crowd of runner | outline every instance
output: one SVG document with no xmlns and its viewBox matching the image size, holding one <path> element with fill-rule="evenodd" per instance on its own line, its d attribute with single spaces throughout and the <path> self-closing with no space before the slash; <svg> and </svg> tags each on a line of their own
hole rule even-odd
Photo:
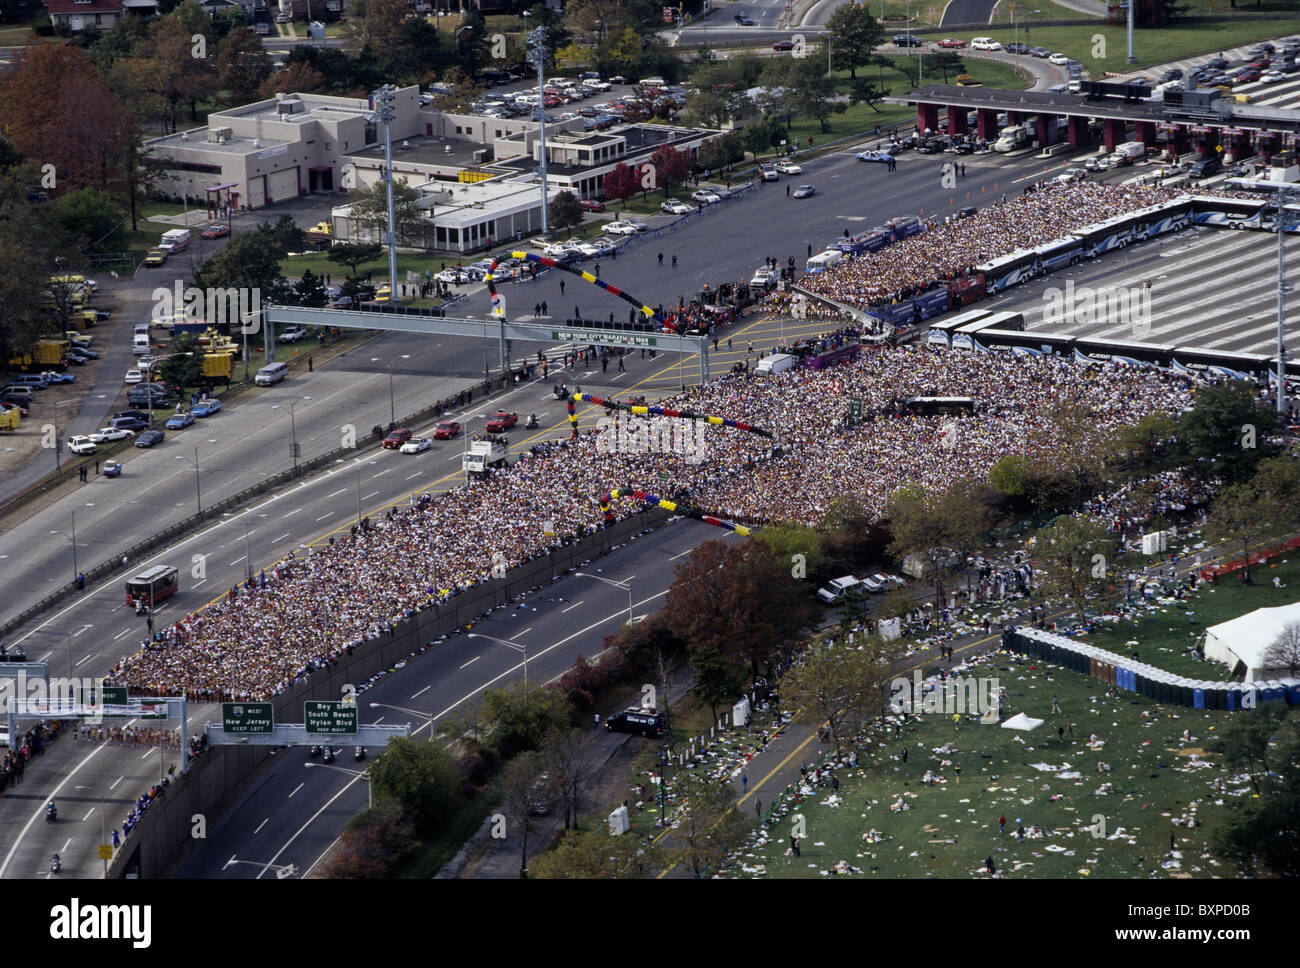
<svg viewBox="0 0 1300 968">
<path fill-rule="evenodd" d="M 1134 186 L 1117 186 L 1085 181 L 1068 185 L 1050 184 L 999 205 L 988 206 L 969 217 L 934 226 L 931 230 L 895 243 L 875 253 L 865 253 L 805 279 L 802 284 L 812 292 L 857 308 L 887 304 L 920 294 L 940 283 L 954 280 L 970 274 L 977 266 L 1019 249 L 1043 245 L 1089 225 L 1173 199 L 1182 194 L 1179 190 Z"/>
<path fill-rule="evenodd" d="M 1005 454 L 1042 455 L 1067 443 L 1053 416 L 1061 406 L 1088 419 L 1082 422 L 1087 439 L 1068 442 L 1077 447 L 1096 446 L 1107 432 L 1153 411 L 1177 413 L 1191 402 L 1187 383 L 1152 371 L 1080 368 L 1059 359 L 949 353 L 903 347 L 868 349 L 854 362 L 822 371 L 798 369 L 762 378 L 725 378 L 667 401 L 671 406 L 743 420 L 772 432 L 772 438 L 721 427 L 708 429 L 705 458 L 596 447 L 598 407 L 580 409 L 580 437 L 538 445 L 503 471 L 385 516 L 322 548 L 303 548 L 219 603 L 159 631 L 133 656 L 119 661 L 109 679 L 146 695 L 186 694 L 197 700 L 266 698 L 280 693 L 356 644 L 379 635 L 410 614 L 490 578 L 494 567 L 515 566 L 603 526 L 598 497 L 612 489 L 640 485 L 689 495 L 689 503 L 734 519 L 760 523 L 785 519 L 818 525 L 838 496 L 855 495 L 877 516 L 884 513 L 889 496 L 904 484 L 942 490 L 957 481 L 986 480 L 990 466 Z M 898 400 L 918 396 L 972 396 L 976 413 L 962 418 L 891 415 Z M 845 427 L 844 415 L 851 397 L 861 398 L 863 419 Z M 621 516 L 639 508 L 635 500 L 619 500 L 615 509 Z"/>
</svg>

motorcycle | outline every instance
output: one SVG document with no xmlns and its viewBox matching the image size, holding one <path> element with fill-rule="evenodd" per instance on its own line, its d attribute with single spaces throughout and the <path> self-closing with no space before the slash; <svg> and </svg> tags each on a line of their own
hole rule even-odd
<svg viewBox="0 0 1300 968">
<path fill-rule="evenodd" d="M 61 869 L 61 860 L 59 855 L 56 851 L 52 856 L 50 863 L 50 872 L 53 874 L 58 874 Z"/>
<path fill-rule="evenodd" d="M 365 747 L 357 746 L 354 752 L 354 761 L 361 761 L 365 759 L 366 755 Z"/>
<path fill-rule="evenodd" d="M 330 746 L 325 746 L 323 754 L 323 761 L 327 763 L 334 761 L 334 752 Z"/>
<path fill-rule="evenodd" d="M 52 800 L 46 807 L 45 817 L 47 822 L 53 822 L 57 821 L 57 809 Z"/>
<path fill-rule="evenodd" d="M 313 745 L 309 751 L 309 757 L 315 757 L 321 755 L 322 750 L 319 745 Z"/>
<path fill-rule="evenodd" d="M 534 413 L 529 415 L 525 429 L 535 429 L 539 427 L 539 422 L 536 414 Z"/>
</svg>

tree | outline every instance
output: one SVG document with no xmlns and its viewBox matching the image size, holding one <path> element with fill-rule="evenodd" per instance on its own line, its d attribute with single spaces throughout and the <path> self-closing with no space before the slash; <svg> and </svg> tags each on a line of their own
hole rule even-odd
<svg viewBox="0 0 1300 968">
<path fill-rule="evenodd" d="M 719 706 L 728 704 L 740 693 L 742 686 L 738 677 L 724 660 L 718 649 L 710 647 L 701 647 L 691 653 L 690 664 L 695 673 L 692 694 L 710 707 L 713 722 L 717 723 Z"/>
<path fill-rule="evenodd" d="M 1145 477 L 1158 471 L 1167 465 L 1171 457 L 1171 442 L 1177 431 L 1177 420 L 1170 415 L 1158 412 L 1145 415 L 1135 424 L 1120 427 L 1112 437 L 1113 455 L 1123 469 L 1133 478 Z"/>
<path fill-rule="evenodd" d="M 327 88 L 326 77 L 309 63 L 300 61 L 295 63 L 286 61 L 282 69 L 266 78 L 259 88 L 258 95 L 263 98 L 270 98 L 279 93 L 323 93 Z M 303 49 L 299 47 L 294 50 Z"/>
<path fill-rule="evenodd" d="M 332 245 L 327 252 L 327 260 L 349 267 L 350 275 L 356 276 L 360 265 L 378 260 L 383 255 L 383 246 L 378 243 L 340 243 Z"/>
<path fill-rule="evenodd" d="M 353 189 L 350 194 L 351 217 L 361 226 L 382 239 L 387 233 L 388 218 L 387 185 L 380 179 L 364 189 Z M 393 180 L 393 213 L 395 234 L 399 244 L 419 241 L 422 237 L 423 213 L 418 204 L 419 193 L 409 185 L 406 177 L 400 176 Z"/>
<path fill-rule="evenodd" d="M 1259 480 L 1253 479 L 1225 487 L 1210 505 L 1205 528 L 1205 537 L 1213 544 L 1239 542 L 1245 561 L 1243 580 L 1250 582 L 1250 554 L 1263 540 L 1277 533 L 1280 523 L 1290 512 L 1280 507 L 1272 494 L 1261 488 Z"/>
<path fill-rule="evenodd" d="M 878 105 L 889 93 L 880 81 L 867 78 L 853 80 L 850 89 L 849 96 L 850 104 L 865 103 L 878 113 L 882 113 Z"/>
<path fill-rule="evenodd" d="M 132 136 L 125 109 L 98 75 L 91 59 L 82 49 L 55 44 L 40 44 L 24 49 L 0 83 L 0 128 L 12 146 L 25 156 L 53 167 L 42 169 L 56 178 L 52 194 L 89 187 L 112 190 L 117 177 L 116 165 Z"/>
<path fill-rule="evenodd" d="M 307 268 L 298 282 L 294 284 L 293 289 L 297 305 L 313 308 L 323 308 L 327 305 L 328 299 L 325 291 L 324 280 Z"/>
<path fill-rule="evenodd" d="M 576 827 L 582 804 L 582 789 L 588 778 L 588 761 L 591 733 L 577 729 L 564 730 L 553 727 L 544 737 L 540 751 L 540 766 L 546 771 L 549 781 L 549 792 L 554 794 L 563 808 L 565 829 Z"/>
<path fill-rule="evenodd" d="M 729 783 L 717 781 L 705 771 L 681 770 L 671 786 L 680 807 L 678 819 L 673 829 L 673 845 L 681 848 L 686 862 L 695 877 L 700 878 L 717 869 L 725 862 L 728 852 L 747 833 L 748 823 L 734 809 L 734 793 Z"/>
<path fill-rule="evenodd" d="M 470 76 L 477 75 L 490 58 L 490 48 L 488 43 L 486 22 L 480 9 L 475 5 L 470 5 L 462 16 L 462 22 L 455 34 L 456 58 L 462 70 Z"/>
<path fill-rule="evenodd" d="M 589 831 L 571 830 L 561 835 L 551 849 L 535 858 L 529 869 L 530 877 L 542 879 L 602 879 L 647 878 L 655 875 L 663 866 L 660 858 L 663 849 L 653 841 L 630 834 L 612 836 L 602 826 Z"/>
<path fill-rule="evenodd" d="M 833 78 L 827 75 L 817 61 L 811 58 L 791 59 L 786 82 L 795 92 L 792 108 L 802 115 L 812 117 L 818 121 L 822 134 L 830 131 L 828 120 L 833 114 L 842 113 L 847 109 L 847 104 L 836 99 L 838 94 Z"/>
<path fill-rule="evenodd" d="M 202 371 L 202 360 L 205 354 L 205 349 L 198 341 L 198 337 L 192 333 L 181 333 L 172 339 L 169 345 L 169 356 L 158 364 L 159 378 L 164 384 L 183 388 L 201 386 L 205 381 Z"/>
<path fill-rule="evenodd" d="M 1243 769 L 1250 773 L 1257 795 L 1231 807 L 1229 820 L 1216 833 L 1212 842 L 1214 851 L 1234 863 L 1244 877 L 1294 878 L 1300 875 L 1300 808 L 1300 738 L 1294 716 L 1288 717 L 1286 707 L 1270 704 L 1243 717 L 1234 717 L 1224 725 L 1225 734 L 1220 744 L 1227 766 L 1235 771 Z"/>
<path fill-rule="evenodd" d="M 934 583 L 936 605 L 944 605 L 944 573 L 956 542 L 955 535 L 958 525 L 952 504 L 943 500 L 943 493 L 927 492 L 918 485 L 909 485 L 896 492 L 889 501 L 887 515 L 889 526 L 893 536 L 889 549 L 891 554 L 901 559 L 913 554 L 927 563 L 926 577 Z"/>
<path fill-rule="evenodd" d="M 102 249 L 104 239 L 122 226 L 122 214 L 114 200 L 105 192 L 99 189 L 85 188 L 66 193 L 52 203 L 51 211 L 56 221 L 68 236 L 79 239 L 83 249 L 92 246 Z"/>
<path fill-rule="evenodd" d="M 212 90 L 216 79 L 212 63 L 208 58 L 197 55 L 195 32 L 178 16 L 166 16 L 156 23 L 130 63 L 139 84 L 156 97 L 160 105 L 164 132 L 176 132 L 179 106 L 188 101 L 191 106 L 191 120 L 197 120 L 195 109 L 197 99 Z"/>
<path fill-rule="evenodd" d="M 1287 716 L 1287 707 L 1270 703 L 1261 705 L 1244 716 L 1230 717 L 1222 724 L 1214 752 L 1223 756 L 1224 765 L 1232 774 L 1247 773 L 1255 793 L 1263 794 L 1278 765 L 1271 760 L 1271 748 Z M 1290 723 L 1292 733 L 1294 734 L 1294 723 Z"/>
<path fill-rule="evenodd" d="M 747 664 L 752 680 L 759 677 L 759 665 L 769 661 L 798 631 L 812 624 L 817 613 L 803 583 L 792 578 L 789 563 L 778 560 L 762 537 L 754 537 L 732 546 L 720 541 L 705 541 L 678 567 L 665 600 L 668 625 L 676 636 L 686 642 L 694 658 L 701 649 L 715 649 L 723 661 L 737 671 Z"/>
<path fill-rule="evenodd" d="M 508 825 L 508 832 L 518 834 L 521 856 L 520 878 L 528 877 L 528 846 L 530 834 L 536 829 L 536 818 L 534 808 L 538 795 L 536 789 L 541 769 L 538 753 L 530 751 L 518 755 L 507 764 L 501 780 L 502 810 Z"/>
<path fill-rule="evenodd" d="M 241 233 L 232 237 L 227 245 L 201 266 L 195 273 L 195 285 L 200 288 L 231 288 L 258 291 L 260 302 L 288 303 L 291 291 L 280 270 L 280 261 L 283 255 L 277 235 L 271 227 L 264 225 L 254 231 Z"/>
<path fill-rule="evenodd" d="M 719 171 L 729 164 L 743 160 L 744 148 L 738 132 L 729 132 L 703 141 L 697 151 L 696 168 Z"/>
<path fill-rule="evenodd" d="M 757 160 L 758 155 L 777 145 L 784 137 L 784 133 L 779 123 L 774 118 L 765 118 L 746 124 L 741 133 L 741 138 L 744 147 Z"/>
<path fill-rule="evenodd" d="M 602 190 L 605 197 L 609 199 L 617 199 L 625 205 L 627 200 L 635 195 L 639 189 L 639 180 L 635 171 L 623 162 L 619 162 L 603 177 Z"/>
<path fill-rule="evenodd" d="M 490 741 L 497 754 L 506 759 L 524 751 L 537 749 L 551 728 L 564 730 L 568 728 L 571 716 L 567 698 L 558 690 L 531 685 L 527 687 L 519 680 L 503 688 L 485 690 L 483 697 L 484 714 L 493 724 Z"/>
<path fill-rule="evenodd" d="M 1262 657 L 1264 667 L 1272 669 L 1286 669 L 1289 676 L 1294 677 L 1300 669 L 1300 622 L 1293 622 L 1286 625 L 1265 651 Z"/>
<path fill-rule="evenodd" d="M 455 760 L 441 745 L 409 737 L 391 738 L 383 753 L 375 759 L 369 770 L 376 806 L 392 802 L 409 818 L 421 836 L 428 837 L 436 834 L 464 803 L 464 795 Z"/>
<path fill-rule="evenodd" d="M 879 696 L 875 674 L 874 647 L 866 644 L 835 643 L 823 640 L 811 644 L 798 658 L 796 663 L 783 677 L 781 687 L 783 700 L 795 708 L 804 708 L 813 711 L 815 720 L 827 722 L 837 754 L 842 750 L 845 737 L 857 731 L 873 716 Z"/>
<path fill-rule="evenodd" d="M 583 212 L 577 197 L 571 191 L 560 191 L 549 204 L 549 223 L 552 229 L 557 231 L 576 226 L 582 224 Z"/>
<path fill-rule="evenodd" d="M 1117 547 L 1116 535 L 1099 520 L 1085 516 L 1062 515 L 1055 520 L 1050 527 L 1038 530 L 1035 543 L 1035 558 L 1047 587 L 1053 591 L 1067 594 L 1078 609 L 1080 617 L 1085 617 L 1086 597 L 1090 594 L 1103 594 L 1113 579 L 1110 570 Z"/>
<path fill-rule="evenodd" d="M 924 62 L 924 68 L 932 77 L 936 70 L 943 74 L 945 84 L 948 84 L 948 74 L 958 75 L 967 72 L 961 56 L 956 51 L 946 50 L 926 55 Z M 919 56 L 916 63 L 920 66 Z"/>
<path fill-rule="evenodd" d="M 217 85 L 227 92 L 225 103 L 232 105 L 242 105 L 257 99 L 259 90 L 272 74 L 272 63 L 260 38 L 250 27 L 242 26 L 229 32 L 220 42 L 216 56 Z"/>
<path fill-rule="evenodd" d="M 379 51 L 392 51 L 399 41 L 406 19 L 410 13 L 410 5 L 403 0 L 368 0 L 357 33 L 357 39 L 361 47 Z"/>
<path fill-rule="evenodd" d="M 867 5 L 847 4 L 833 11 L 826 24 L 832 51 L 832 66 L 838 70 L 849 69 L 851 79 L 856 79 L 856 68 L 870 65 L 874 58 L 874 50 L 884 42 L 884 28 L 872 14 Z"/>
<path fill-rule="evenodd" d="M 1198 388 L 1193 408 L 1181 416 L 1178 425 L 1178 437 L 1192 463 L 1191 468 L 1205 478 L 1222 477 L 1230 484 L 1246 480 L 1260 461 L 1278 453 L 1278 446 L 1268 438 L 1279 429 L 1277 415 L 1265 401 L 1258 400 L 1251 387 L 1243 381 L 1225 381 L 1221 385 Z"/>
<path fill-rule="evenodd" d="M 1025 495 L 1027 487 L 1026 481 L 1028 476 L 1027 460 L 1022 455 L 1007 454 L 1000 458 L 989 470 L 989 481 L 995 489 L 1007 497 L 1018 498 Z"/>
<path fill-rule="evenodd" d="M 657 185 L 663 188 L 666 199 L 671 187 L 685 181 L 689 175 L 691 165 L 688 156 L 670 144 L 665 144 L 656 150 L 649 159 L 655 170 Z"/>
<path fill-rule="evenodd" d="M 396 803 L 383 803 L 358 813 L 345 824 L 337 846 L 324 868 L 325 878 L 353 880 L 385 878 L 395 876 L 397 866 L 410 851 L 416 840 L 415 828 Z"/>
<path fill-rule="evenodd" d="M 474 81 L 473 77 L 460 67 L 454 66 L 445 72 L 442 81 L 447 88 L 445 92 L 435 96 L 434 105 L 444 112 L 466 109 L 482 95 L 484 88 Z"/>
</svg>

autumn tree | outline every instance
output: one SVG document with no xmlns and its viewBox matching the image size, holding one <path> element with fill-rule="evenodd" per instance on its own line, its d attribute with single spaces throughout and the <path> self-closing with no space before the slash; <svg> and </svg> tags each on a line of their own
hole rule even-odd
<svg viewBox="0 0 1300 968">
<path fill-rule="evenodd" d="M 959 525 L 958 516 L 963 512 L 947 496 L 947 492 L 928 492 L 919 485 L 910 485 L 897 491 L 890 499 L 887 511 L 888 523 L 893 537 L 888 550 L 899 559 L 914 556 L 926 563 L 925 578 L 934 583 L 936 604 L 942 606 L 944 602 L 945 575 L 956 543 Z"/>
<path fill-rule="evenodd" d="M 678 849 L 694 877 L 701 878 L 715 871 L 724 863 L 729 852 L 748 832 L 749 824 L 734 808 L 735 795 L 730 783 L 717 781 L 705 770 L 681 770 L 671 786 L 680 810 L 672 835 L 672 847 Z"/>
<path fill-rule="evenodd" d="M 155 23 L 147 39 L 140 45 L 130 64 L 141 86 L 155 96 L 160 106 L 164 131 L 169 133 L 177 130 L 177 118 L 180 105 L 189 102 L 192 120 L 197 120 L 195 108 L 198 98 L 211 92 L 215 85 L 216 75 L 213 64 L 205 54 L 207 42 L 205 36 L 195 41 L 193 33 L 179 17 L 167 16 Z"/>
<path fill-rule="evenodd" d="M 588 831 L 571 830 L 561 835 L 549 850 L 534 858 L 529 868 L 530 877 L 537 879 L 628 879 L 654 877 L 662 867 L 663 848 L 651 840 L 642 838 L 630 833 L 614 837 L 602 826 Z"/>
<path fill-rule="evenodd" d="M 259 87 L 258 96 L 265 99 L 273 97 L 278 93 L 323 93 L 327 88 L 326 77 L 309 64 L 301 61 L 286 64 L 281 70 L 267 77 Z"/>
<path fill-rule="evenodd" d="M 364 13 L 357 31 L 357 40 L 360 45 L 376 51 L 390 51 L 397 45 L 402 34 L 404 23 L 411 12 L 411 6 L 403 0 L 368 0 Z"/>
<path fill-rule="evenodd" d="M 843 748 L 844 740 L 863 727 L 875 713 L 880 694 L 873 651 L 881 644 L 877 638 L 874 644 L 821 641 L 812 644 L 800 654 L 795 664 L 783 677 L 781 687 L 783 699 L 794 708 L 803 708 L 813 711 L 816 721 L 827 723 L 837 753 Z"/>
<path fill-rule="evenodd" d="M 649 160 L 655 169 L 657 185 L 662 188 L 667 199 L 670 188 L 685 181 L 689 175 L 691 166 L 689 157 L 670 144 L 666 144 L 655 150 Z"/>
<path fill-rule="evenodd" d="M 42 168 L 41 175 L 50 174 L 55 179 L 51 194 L 88 187 L 112 191 L 119 180 L 118 164 L 135 137 L 121 103 L 100 79 L 93 63 L 84 50 L 56 44 L 40 44 L 25 48 L 0 83 L 0 128 L 15 148 Z"/>
<path fill-rule="evenodd" d="M 382 803 L 355 815 L 345 824 L 336 847 L 325 866 L 323 873 L 325 878 L 351 880 L 384 878 L 395 876 L 397 866 L 409 853 L 416 844 L 415 828 L 396 803 Z"/>
<path fill-rule="evenodd" d="M 617 199 L 625 205 L 627 200 L 635 195 L 639 189 L 639 180 L 635 171 L 623 162 L 618 162 L 604 177 L 602 184 L 603 195 L 608 199 Z"/>
<path fill-rule="evenodd" d="M 1089 595 L 1103 594 L 1116 578 L 1113 570 L 1118 537 L 1099 520 L 1083 515 L 1061 515 L 1049 527 L 1038 530 L 1034 546 L 1037 574 L 1050 591 L 1067 594 L 1077 609 L 1081 618 L 1085 617 L 1086 600 Z"/>
<path fill-rule="evenodd" d="M 686 642 L 693 658 L 703 650 L 712 649 L 736 672 L 747 666 L 751 681 L 759 677 L 759 664 L 767 665 L 800 631 L 814 622 L 816 611 L 803 583 L 793 578 L 789 562 L 779 560 L 761 537 L 751 537 L 742 542 L 730 544 L 719 540 L 705 541 L 678 567 L 665 601 L 668 624 L 676 636 Z"/>
<path fill-rule="evenodd" d="M 272 64 L 260 37 L 249 27 L 240 27 L 233 30 L 222 39 L 217 49 L 216 60 L 217 82 L 219 87 L 227 91 L 226 104 L 241 105 L 258 100 L 260 88 L 272 75 Z"/>
</svg>

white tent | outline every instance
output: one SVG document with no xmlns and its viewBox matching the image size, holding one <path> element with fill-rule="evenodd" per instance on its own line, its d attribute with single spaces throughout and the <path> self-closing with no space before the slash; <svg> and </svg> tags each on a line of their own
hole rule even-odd
<svg viewBox="0 0 1300 968">
<path fill-rule="evenodd" d="M 1007 728 L 1027 731 L 1034 729 L 1043 724 L 1043 720 L 1035 719 L 1029 717 L 1023 713 L 1019 713 L 1001 724 L 1001 728 Z"/>
<path fill-rule="evenodd" d="M 1270 608 L 1262 608 L 1207 629 L 1205 643 L 1206 657 L 1224 663 L 1233 671 L 1244 665 L 1246 682 L 1267 678 L 1262 655 L 1277 638 L 1286 625 L 1300 621 L 1300 601 L 1289 605 Z"/>
</svg>

